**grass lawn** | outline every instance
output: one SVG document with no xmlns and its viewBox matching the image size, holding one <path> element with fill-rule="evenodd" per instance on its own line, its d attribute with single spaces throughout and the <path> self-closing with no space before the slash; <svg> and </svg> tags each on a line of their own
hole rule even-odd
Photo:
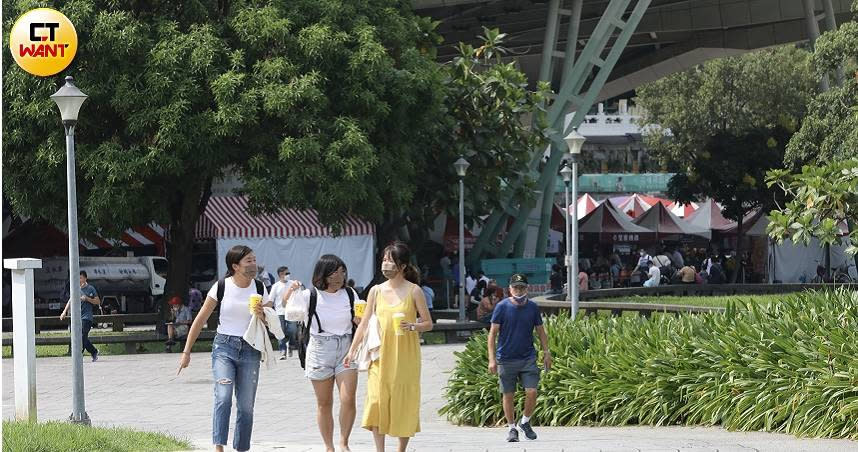
<svg viewBox="0 0 858 452">
<path fill-rule="evenodd" d="M 36 357 L 40 358 L 56 356 L 67 356 L 68 349 L 68 345 L 36 345 Z M 125 355 L 125 344 L 94 344 L 98 351 L 99 355 Z M 164 353 L 166 346 L 161 342 L 148 342 L 143 345 L 143 349 L 138 348 L 136 353 Z M 107 335 L 139 334 L 141 331 L 131 331 L 115 332 L 108 329 L 103 330 L 94 330 L 89 333 L 89 337 Z M 194 345 L 193 352 L 210 352 L 212 348 L 212 341 L 197 341 Z M 51 331 L 39 334 L 35 337 L 67 336 L 69 332 L 61 331 Z M 12 358 L 12 347 L 7 346 L 3 348 L 3 358 Z M 173 353 L 181 352 L 185 343 L 173 345 Z M 89 359 L 89 355 L 84 350 L 84 355 L 83 359 Z"/>
<path fill-rule="evenodd" d="M 192 445 L 186 440 L 158 433 L 142 432 L 121 428 L 102 428 L 81 426 L 63 422 L 34 423 L 14 421 L 3 421 L 3 450 L 22 452 L 74 452 L 97 451 L 125 452 L 140 451 L 179 451 L 193 449 Z"/>
</svg>

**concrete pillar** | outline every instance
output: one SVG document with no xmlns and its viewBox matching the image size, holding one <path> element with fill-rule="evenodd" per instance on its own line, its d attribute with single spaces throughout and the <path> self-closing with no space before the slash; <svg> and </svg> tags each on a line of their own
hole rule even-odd
<svg viewBox="0 0 858 452">
<path fill-rule="evenodd" d="M 35 351 L 34 290 L 34 278 L 33 269 L 42 268 L 41 259 L 22 258 L 24 259 L 4 259 L 4 268 L 10 269 L 12 278 L 13 338 L 14 359 L 13 357 L 14 374 L 15 411 L 17 420 L 23 420 L 31 422 L 37 422 Z"/>
<path fill-rule="evenodd" d="M 820 35 L 820 31 L 818 22 L 816 18 L 815 9 L 815 0 L 803 0 L 803 4 L 805 12 L 808 37 L 812 48 L 815 48 L 815 43 Z M 828 76 L 824 75 L 819 82 L 819 89 L 823 92 L 828 91 L 830 85 L 829 84 Z"/>
<path fill-rule="evenodd" d="M 836 31 L 837 27 L 834 9 L 833 8 L 832 0 L 823 0 L 823 7 L 825 14 L 825 19 L 826 31 Z M 837 86 L 842 86 L 845 79 L 845 73 L 843 65 L 839 65 L 835 72 L 835 79 Z"/>
</svg>

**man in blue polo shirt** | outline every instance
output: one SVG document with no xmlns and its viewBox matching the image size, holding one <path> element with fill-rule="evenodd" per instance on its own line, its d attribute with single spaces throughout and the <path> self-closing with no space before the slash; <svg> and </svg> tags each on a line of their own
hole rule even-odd
<svg viewBox="0 0 858 452">
<path fill-rule="evenodd" d="M 84 271 L 80 271 L 79 281 L 80 285 L 81 321 L 82 343 L 83 347 L 91 354 L 93 363 L 98 360 L 98 351 L 90 341 L 88 336 L 93 324 L 94 319 L 93 314 L 93 307 L 102 304 L 95 288 L 87 283 L 87 273 Z M 72 300 L 69 300 L 60 316 L 61 321 L 67 316 Z"/>
<path fill-rule="evenodd" d="M 534 440 L 538 437 L 531 427 L 529 421 L 536 404 L 540 371 L 536 364 L 537 354 L 533 342 L 534 328 L 538 334 L 543 352 L 543 361 L 546 371 L 550 370 L 552 360 L 548 345 L 548 341 L 538 305 L 527 298 L 527 277 L 522 274 L 513 274 L 510 279 L 510 296 L 497 304 L 492 315 L 488 343 L 489 372 L 498 375 L 502 394 L 504 414 L 508 423 L 509 431 L 506 441 L 513 442 L 518 441 L 518 432 L 515 421 L 514 404 L 514 395 L 519 381 L 525 390 L 525 401 L 524 414 L 517 425 L 528 439 Z M 495 351 L 496 340 L 498 345 Z"/>
</svg>

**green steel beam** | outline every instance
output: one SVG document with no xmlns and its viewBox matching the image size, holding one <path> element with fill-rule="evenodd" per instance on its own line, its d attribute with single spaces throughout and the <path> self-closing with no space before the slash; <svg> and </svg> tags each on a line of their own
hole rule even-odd
<svg viewBox="0 0 858 452">
<path fill-rule="evenodd" d="M 560 92 L 550 110 L 548 116 L 549 123 L 553 124 L 556 130 L 563 130 L 562 135 L 555 134 L 550 138 L 554 145 L 548 161 L 543 168 L 536 189 L 542 191 L 544 197 L 554 198 L 554 179 L 567 146 L 563 139 L 573 127 L 577 127 L 581 123 L 620 57 L 634 31 L 652 0 L 638 0 L 627 21 L 621 20 L 632 0 L 612 0 L 593 32 L 579 59 L 574 65 L 566 84 L 562 86 Z M 525 206 L 519 209 L 519 214 L 499 250 L 500 255 L 506 255 L 522 232 L 532 209 Z M 621 30 L 605 59 L 601 57 L 616 29 Z M 564 128 L 565 112 L 574 107 L 575 113 L 569 127 Z M 595 76 L 582 97 L 581 91 L 589 75 L 595 71 Z M 533 157 L 541 159 L 541 153 Z M 579 101 L 573 104 L 573 97 Z M 537 239 L 543 242 L 544 236 Z"/>
<path fill-rule="evenodd" d="M 509 216 L 518 217 L 521 212 L 520 207 L 514 209 L 510 206 L 506 206 L 501 210 L 495 210 L 486 221 L 483 231 L 468 256 L 468 267 L 476 268 L 482 256 L 488 253 L 497 256 L 497 250 L 494 243 L 501 225 L 505 225 Z M 552 66 L 558 34 L 557 30 L 560 20 L 560 6 L 561 0 L 550 0 L 549 4 L 545 35 L 538 79 L 551 82 Z M 538 167 L 538 160 L 534 159 L 529 164 L 530 171 L 536 174 Z M 515 198 L 515 186 L 508 190 L 508 196 L 501 196 L 511 201 Z M 484 232 L 493 232 L 488 235 Z"/>
<path fill-rule="evenodd" d="M 588 111 L 607 80 L 611 71 L 621 56 L 622 52 L 633 34 L 635 29 L 646 11 L 650 0 L 638 2 L 626 23 L 616 16 L 611 23 L 621 30 L 613 47 L 605 59 L 597 57 L 592 60 L 592 64 L 600 68 L 583 99 L 587 108 L 577 109 L 569 126 L 564 130 L 563 137 L 571 132 L 572 128 L 576 127 L 582 123 Z M 538 242 L 543 245 L 543 254 L 537 254 L 537 257 L 544 257 L 544 248 L 547 242 L 553 203 L 543 205 L 543 213 L 539 231 Z M 553 201 L 556 185 L 552 180 L 547 180 L 546 185 L 542 187 L 545 199 L 549 199 Z M 562 160 L 562 156 L 553 166 L 549 164 L 545 166 L 544 175 L 556 175 Z M 564 147 L 561 152 L 566 152 Z"/>
<path fill-rule="evenodd" d="M 559 16 L 560 0 L 550 0 L 548 10 L 548 15 L 539 74 L 538 75 L 539 80 L 545 80 L 550 81 L 552 72 L 551 73 L 554 52 L 557 40 L 557 30 L 559 22 Z"/>
<path fill-rule="evenodd" d="M 564 67 L 565 79 L 557 96 L 548 113 L 548 121 L 555 129 L 564 131 L 551 137 L 552 149 L 549 160 L 543 168 L 536 185 L 536 190 L 540 190 L 552 200 L 554 193 L 554 179 L 563 155 L 567 148 L 563 139 L 571 128 L 580 124 L 592 105 L 652 0 L 637 0 L 636 5 L 626 22 L 623 18 L 632 0 L 611 0 L 583 50 L 579 59 L 573 63 L 571 69 Z M 506 236 L 502 244 L 498 247 L 492 246 L 497 234 L 481 234 L 470 255 L 470 262 L 475 263 L 491 248 L 492 254 L 504 258 L 519 239 L 533 207 L 524 201 L 515 210 L 515 221 Z M 492 225 L 494 232 L 507 221 L 509 208 L 493 212 L 487 220 L 487 225 Z M 543 149 L 538 149 L 534 154 L 530 169 L 537 168 L 543 156 Z M 619 34 L 607 57 L 601 57 L 611 39 L 619 28 Z M 565 112 L 575 109 L 576 113 L 568 128 L 564 128 Z M 596 73 L 585 94 L 581 92 L 590 75 Z M 538 241 L 543 242 L 544 238 L 540 237 Z M 511 195 L 508 202 L 513 202 Z"/>
<path fill-rule="evenodd" d="M 583 0 L 572 0 L 570 15 L 570 19 L 568 27 L 566 45 L 564 52 L 563 70 L 561 80 L 561 87 L 568 79 L 570 73 L 574 66 L 577 49 L 577 45 Z M 545 257 L 548 243 L 547 237 L 548 237 L 551 220 L 553 213 L 554 197 L 552 192 L 551 196 L 542 195 L 542 213 L 538 233 L 538 239 L 536 244 L 535 257 Z M 560 151 L 552 146 L 549 154 L 553 154 Z M 517 248 L 514 255 L 520 255 Z"/>
</svg>

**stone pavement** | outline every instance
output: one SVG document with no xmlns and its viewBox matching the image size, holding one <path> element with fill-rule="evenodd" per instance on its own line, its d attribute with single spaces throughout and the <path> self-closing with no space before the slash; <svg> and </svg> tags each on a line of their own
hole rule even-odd
<svg viewBox="0 0 858 452">
<path fill-rule="evenodd" d="M 720 428 L 650 427 L 606 427 L 536 428 L 539 440 L 505 443 L 506 429 L 459 427 L 448 423 L 436 413 L 443 404 L 443 391 L 449 370 L 454 366 L 453 352 L 462 349 L 463 345 L 434 345 L 423 347 L 421 432 L 411 442 L 408 450 L 427 451 L 577 451 L 654 451 L 721 452 L 772 451 L 780 452 L 819 451 L 858 451 L 858 441 L 801 439 L 777 434 L 728 432 Z M 176 377 L 178 354 L 163 354 L 104 356 L 96 363 L 84 362 L 87 410 L 96 426 L 118 425 L 136 429 L 165 432 L 188 439 L 201 450 L 211 450 L 212 384 L 209 353 L 195 353 L 192 358 L 191 366 Z M 324 451 L 315 423 L 315 404 L 311 386 L 303 376 L 296 357 L 291 360 L 278 362 L 275 369 L 267 370 L 262 366 L 256 405 L 253 438 L 253 451 Z M 71 410 L 70 358 L 39 358 L 37 362 L 39 420 L 61 420 L 67 418 Z M 365 389 L 365 374 L 360 375 L 358 391 L 358 417 L 351 441 L 353 451 L 374 451 L 371 434 L 358 426 Z M 2 410 L 4 419 L 14 416 L 13 362 L 5 358 L 2 362 Z M 395 442 L 388 438 L 387 450 L 395 450 Z"/>
</svg>

